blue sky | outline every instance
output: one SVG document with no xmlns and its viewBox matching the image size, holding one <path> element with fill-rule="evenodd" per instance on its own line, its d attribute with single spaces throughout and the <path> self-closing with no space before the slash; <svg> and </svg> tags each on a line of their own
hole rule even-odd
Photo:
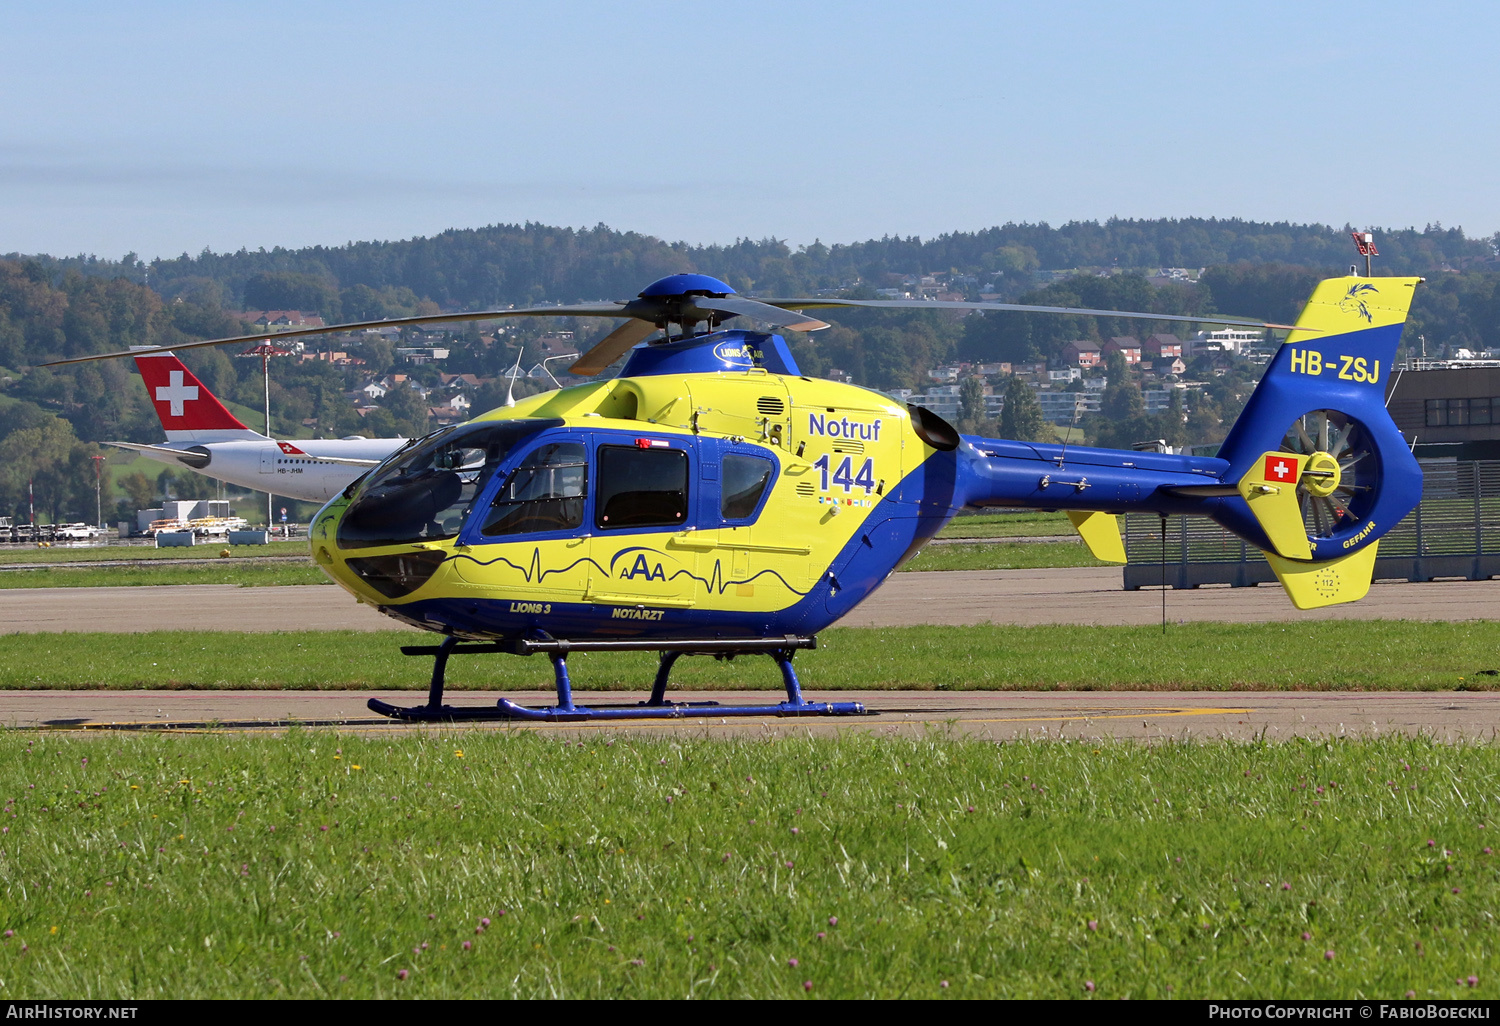
<svg viewBox="0 0 1500 1026">
<path fill-rule="evenodd" d="M 1497 45 L 1500 4 L 1120 3 L 599 3 L 80 3 L 56 2 L 0 8 L 0 251 L 155 255 L 408 237 L 505 221 L 609 226 L 697 243 L 774 236 L 796 244 L 975 229 L 1008 221 L 1200 216 L 1401 226 L 1440 222 L 1482 236 L 1500 229 Z"/>
</svg>

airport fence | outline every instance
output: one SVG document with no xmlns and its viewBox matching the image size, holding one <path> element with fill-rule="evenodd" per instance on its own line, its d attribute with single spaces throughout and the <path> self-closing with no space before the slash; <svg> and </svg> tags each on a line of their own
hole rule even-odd
<svg viewBox="0 0 1500 1026">
<path fill-rule="evenodd" d="M 1453 459 L 1420 459 L 1424 475 L 1423 497 L 1417 508 L 1381 539 L 1373 573 L 1376 580 L 1428 581 L 1443 579 L 1485 580 L 1500 575 L 1500 461 L 1461 461 Z M 1127 565 L 1123 568 L 1126 591 L 1164 584 L 1173 588 L 1196 588 L 1208 583 L 1240 587 L 1275 582 L 1275 575 L 1261 553 L 1205 518 L 1180 516 L 1166 517 L 1164 536 L 1162 519 L 1152 514 L 1129 514 L 1124 524 Z"/>
</svg>

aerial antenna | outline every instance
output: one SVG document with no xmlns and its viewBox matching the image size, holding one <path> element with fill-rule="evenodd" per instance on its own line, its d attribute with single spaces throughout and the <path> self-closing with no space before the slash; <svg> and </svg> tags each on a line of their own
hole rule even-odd
<svg viewBox="0 0 1500 1026">
<path fill-rule="evenodd" d="M 516 360 L 509 374 L 509 384 L 506 398 L 504 404 L 505 408 L 514 407 L 515 403 L 513 393 L 515 378 L 518 373 L 522 356 L 524 353 L 524 344 L 518 345 L 518 352 Z"/>
<path fill-rule="evenodd" d="M 577 353 L 569 353 L 545 358 L 532 368 L 540 367 L 553 382 L 558 389 L 564 388 L 561 384 L 546 366 L 549 361 L 576 358 Z"/>
<path fill-rule="evenodd" d="M 1064 438 L 1060 455 L 1058 457 L 1058 463 L 1059 467 L 1064 466 L 1066 455 L 1066 450 L 1073 427 L 1078 423 L 1078 400 L 1075 393 L 1075 403 L 1072 422 L 1069 425 Z"/>
</svg>

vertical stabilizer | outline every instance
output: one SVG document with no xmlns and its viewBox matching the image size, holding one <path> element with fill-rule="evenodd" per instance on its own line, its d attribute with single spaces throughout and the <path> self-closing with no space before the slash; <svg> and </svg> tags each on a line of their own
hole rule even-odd
<svg viewBox="0 0 1500 1026">
<path fill-rule="evenodd" d="M 250 429 L 230 412 L 206 386 L 169 350 L 144 349 L 133 356 L 169 442 L 205 442 L 238 439 L 265 439 L 264 435 Z"/>
<path fill-rule="evenodd" d="M 1421 497 L 1421 470 L 1386 408 L 1385 394 L 1403 328 L 1419 278 L 1343 277 L 1321 282 L 1218 452 L 1230 465 L 1224 479 L 1237 483 L 1238 496 L 1225 499 L 1211 515 L 1221 524 L 1266 551 L 1275 572 L 1300 609 L 1356 600 L 1368 591 L 1376 542 L 1414 508 Z"/>
</svg>

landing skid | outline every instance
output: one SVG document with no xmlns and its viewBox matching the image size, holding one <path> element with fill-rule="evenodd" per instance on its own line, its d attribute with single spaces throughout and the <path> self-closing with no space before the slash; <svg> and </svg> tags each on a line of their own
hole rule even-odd
<svg viewBox="0 0 1500 1026">
<path fill-rule="evenodd" d="M 805 701 L 791 661 L 796 650 L 816 648 L 816 638 L 791 636 L 761 639 L 672 641 L 521 639 L 509 642 L 459 644 L 459 639 L 450 636 L 437 646 L 402 646 L 402 654 L 435 658 L 427 705 L 402 708 L 377 699 L 370 699 L 367 706 L 374 712 L 393 718 L 415 721 L 542 721 L 547 722 L 749 716 L 864 715 L 867 709 L 859 702 L 822 703 Z M 446 664 L 450 655 L 488 653 L 524 655 L 548 654 L 554 670 L 557 695 L 556 706 L 536 708 L 520 705 L 502 697 L 494 707 L 459 707 L 443 704 Z M 722 659 L 749 653 L 769 654 L 780 668 L 788 699 L 778 704 L 734 706 L 712 702 L 684 703 L 666 702 L 665 693 L 672 668 L 682 655 L 709 654 Z M 660 661 L 649 700 L 632 705 L 575 705 L 566 661 L 569 653 L 596 651 L 658 651 Z"/>
</svg>

